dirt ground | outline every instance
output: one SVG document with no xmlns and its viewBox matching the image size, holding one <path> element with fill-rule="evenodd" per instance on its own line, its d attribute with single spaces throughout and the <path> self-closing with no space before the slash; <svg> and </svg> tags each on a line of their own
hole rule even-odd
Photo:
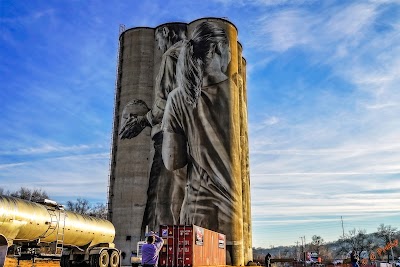
<svg viewBox="0 0 400 267">
<path fill-rule="evenodd" d="M 60 267 L 60 265 L 59 261 L 38 260 L 37 260 L 35 260 L 34 266 L 37 267 Z M 17 261 L 16 259 L 7 257 L 6 260 L 4 267 L 16 267 L 18 266 Z M 23 260 L 25 261 L 20 261 L 20 263 L 19 267 L 32 267 L 32 261 L 27 261 Z"/>
</svg>

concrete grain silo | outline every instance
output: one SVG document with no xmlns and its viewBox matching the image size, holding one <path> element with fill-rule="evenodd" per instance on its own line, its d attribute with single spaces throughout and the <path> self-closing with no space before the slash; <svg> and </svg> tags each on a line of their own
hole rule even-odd
<svg viewBox="0 0 400 267">
<path fill-rule="evenodd" d="M 143 239 L 146 229 L 158 231 L 158 225 L 192 224 L 225 234 L 227 239 L 227 264 L 243 265 L 252 259 L 247 117 L 246 74 L 246 63 L 242 56 L 242 46 L 238 43 L 236 27 L 228 20 L 217 18 L 203 18 L 189 23 L 166 23 L 155 28 L 139 27 L 123 31 L 120 36 L 119 55 L 117 76 L 108 205 L 109 217 L 116 229 L 116 245 L 122 252 L 122 264 L 130 264 L 130 253 L 136 251 L 136 243 Z"/>
</svg>

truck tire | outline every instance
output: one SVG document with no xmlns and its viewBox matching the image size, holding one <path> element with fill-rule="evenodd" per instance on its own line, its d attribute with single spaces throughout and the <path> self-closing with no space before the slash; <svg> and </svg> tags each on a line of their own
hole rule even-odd
<svg viewBox="0 0 400 267">
<path fill-rule="evenodd" d="M 62 255 L 60 261 L 60 266 L 63 267 L 71 267 L 71 264 L 69 260 L 69 255 Z"/>
<path fill-rule="evenodd" d="M 90 255 L 89 258 L 89 266 L 91 267 L 95 267 L 99 265 L 97 263 L 98 259 L 98 255 Z"/>
<path fill-rule="evenodd" d="M 119 255 L 118 251 L 112 250 L 109 259 L 110 257 L 109 262 L 109 266 L 112 267 L 119 267 L 120 258 Z"/>
<path fill-rule="evenodd" d="M 99 253 L 101 254 L 92 255 L 90 258 L 90 267 L 108 267 L 110 258 L 107 250 L 104 250 Z"/>
</svg>

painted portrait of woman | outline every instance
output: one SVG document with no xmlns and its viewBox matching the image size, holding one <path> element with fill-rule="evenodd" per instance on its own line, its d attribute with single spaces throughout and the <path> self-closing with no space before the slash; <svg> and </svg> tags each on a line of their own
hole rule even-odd
<svg viewBox="0 0 400 267">
<path fill-rule="evenodd" d="M 182 48 L 178 61 L 177 74 L 178 87 L 169 94 L 162 123 L 164 136 L 162 154 L 165 166 L 170 170 L 175 170 L 187 165 L 187 182 L 184 201 L 181 211 L 181 224 L 195 224 L 213 230 L 219 230 L 226 229 L 228 233 L 232 219 L 232 187 L 230 143 L 230 93 L 232 84 L 226 73 L 231 59 L 229 41 L 225 30 L 214 23 L 204 22 L 194 28 L 191 38 Z"/>
</svg>

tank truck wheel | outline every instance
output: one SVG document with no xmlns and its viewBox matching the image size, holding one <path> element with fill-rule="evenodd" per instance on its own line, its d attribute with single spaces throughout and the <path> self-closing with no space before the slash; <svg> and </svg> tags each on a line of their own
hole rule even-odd
<svg viewBox="0 0 400 267">
<path fill-rule="evenodd" d="M 69 260 L 69 255 L 63 255 L 62 257 L 61 255 L 60 266 L 63 267 L 71 267 L 71 264 Z"/>
<path fill-rule="evenodd" d="M 98 257 L 100 256 L 96 255 L 90 255 L 89 260 L 89 266 L 92 267 L 97 267 L 98 265 Z"/>
<path fill-rule="evenodd" d="M 107 250 L 103 250 L 99 255 L 98 260 L 98 265 L 95 267 L 108 267 L 110 258 Z"/>
<path fill-rule="evenodd" d="M 66 267 L 65 264 L 65 256 L 61 256 L 60 263 L 60 267 Z"/>
<path fill-rule="evenodd" d="M 119 253 L 117 251 L 113 250 L 110 255 L 109 264 L 110 267 L 118 267 L 119 265 L 120 258 L 119 257 Z"/>
</svg>

